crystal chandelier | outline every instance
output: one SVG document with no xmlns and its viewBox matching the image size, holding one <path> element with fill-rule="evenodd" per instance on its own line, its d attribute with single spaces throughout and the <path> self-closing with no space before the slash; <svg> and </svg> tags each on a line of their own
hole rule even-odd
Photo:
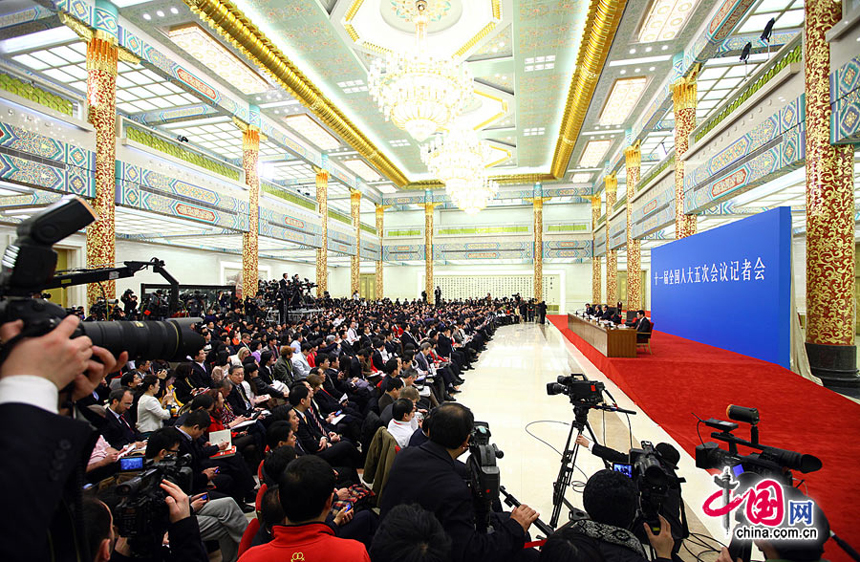
<svg viewBox="0 0 860 562">
<path fill-rule="evenodd" d="M 435 58 L 428 52 L 426 44 L 426 29 L 429 19 L 427 15 L 427 0 L 416 0 L 415 5 L 417 13 L 414 19 L 416 30 L 416 45 L 402 52 L 391 52 L 383 59 L 378 59 L 371 65 L 368 78 L 369 91 L 387 120 L 391 120 L 399 129 L 406 130 L 417 142 L 422 142 L 437 130 L 444 127 L 459 115 L 472 98 L 474 87 L 471 73 L 459 60 Z"/>
<path fill-rule="evenodd" d="M 438 137 L 422 149 L 422 159 L 432 173 L 445 184 L 446 191 L 456 205 L 469 214 L 474 214 L 484 208 L 495 195 L 498 189 L 497 183 L 487 178 L 486 165 L 489 160 L 489 147 L 478 139 L 474 129 L 456 123 L 444 138 Z"/>
<path fill-rule="evenodd" d="M 478 184 L 469 189 L 465 189 L 454 193 L 449 193 L 454 203 L 467 214 L 474 215 L 485 208 L 489 202 L 495 197 L 498 191 L 498 183 L 485 176 L 482 181 Z"/>
</svg>

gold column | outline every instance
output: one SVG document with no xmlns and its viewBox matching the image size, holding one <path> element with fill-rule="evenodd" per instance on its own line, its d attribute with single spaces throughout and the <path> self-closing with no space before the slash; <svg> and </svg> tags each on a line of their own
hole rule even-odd
<svg viewBox="0 0 860 562">
<path fill-rule="evenodd" d="M 87 86 L 88 120 L 95 128 L 96 140 L 95 198 L 92 203 L 99 218 L 86 228 L 86 250 L 88 267 L 112 266 L 115 261 L 115 204 L 116 174 L 115 170 L 116 142 L 116 86 L 118 50 L 113 42 L 99 37 L 92 37 L 87 44 Z M 98 284 L 87 284 L 87 302 L 91 307 L 101 295 L 110 300 L 116 298 L 115 280 L 109 280 Z"/>
<path fill-rule="evenodd" d="M 260 185 L 258 171 L 260 136 L 259 129 L 248 127 L 243 130 L 243 167 L 245 175 L 245 182 L 249 190 L 249 230 L 243 233 L 243 243 L 242 258 L 243 262 L 242 293 L 243 297 L 255 297 L 258 291 L 259 261 L 258 247 L 259 229 L 259 205 Z"/>
<path fill-rule="evenodd" d="M 614 306 L 617 301 L 617 254 L 616 250 L 610 250 L 609 220 L 616 202 L 617 180 L 616 176 L 613 174 L 605 177 L 606 207 L 606 244 L 607 266 L 606 295 L 606 305 Z"/>
<path fill-rule="evenodd" d="M 322 243 L 321 248 L 316 249 L 316 273 L 317 297 L 322 297 L 327 289 L 328 272 L 327 266 L 328 237 L 327 232 L 328 214 L 327 193 L 329 174 L 326 170 L 316 169 L 316 194 L 317 206 L 321 219 L 321 235 Z"/>
<path fill-rule="evenodd" d="M 433 304 L 435 300 L 434 285 L 434 274 L 433 265 L 434 259 L 433 255 L 434 215 L 435 203 L 424 203 L 425 211 L 425 290 L 427 294 L 427 302 Z"/>
<path fill-rule="evenodd" d="M 634 146 L 628 147 L 625 151 L 626 178 L 626 188 L 627 194 L 626 207 L 627 240 L 626 244 L 627 260 L 627 312 L 638 310 L 643 307 L 641 296 L 641 254 L 640 241 L 633 237 L 632 224 L 632 203 L 640 178 L 640 170 L 641 154 L 638 142 Z"/>
<path fill-rule="evenodd" d="M 830 47 L 824 35 L 841 19 L 841 4 L 831 1 L 805 0 L 804 55 L 806 102 L 806 208 L 807 224 L 806 247 L 806 311 L 807 315 L 806 344 L 811 370 L 828 387 L 859 387 L 860 381 L 857 377 L 855 343 L 855 245 L 853 161 L 853 146 L 834 146 L 830 144 L 831 111 L 830 98 Z"/>
<path fill-rule="evenodd" d="M 694 78 L 682 78 L 673 85 L 673 98 L 675 125 L 674 133 L 675 153 L 675 204 L 676 226 L 676 238 L 680 239 L 696 233 L 696 215 L 684 215 L 684 184 L 685 164 L 681 157 L 688 151 L 689 137 L 696 124 L 697 86 Z"/>
<path fill-rule="evenodd" d="M 356 246 L 356 254 L 351 258 L 350 285 L 350 297 L 360 290 L 360 244 L 361 240 L 360 213 L 361 191 L 351 189 L 350 192 L 352 224 L 355 230 Z"/>
<path fill-rule="evenodd" d="M 592 261 L 593 270 L 592 273 L 592 304 L 600 303 L 602 294 L 601 272 L 602 258 L 593 254 Z M 596 234 L 597 226 L 601 213 L 601 196 L 591 196 L 592 208 L 592 224 L 593 246 L 593 251 L 596 251 Z"/>
<path fill-rule="evenodd" d="M 534 235 L 533 262 L 534 266 L 533 283 L 533 292 L 536 302 L 543 301 L 542 283 L 543 249 L 543 203 L 549 200 L 549 197 L 536 197 L 531 200 L 533 204 L 533 223 Z"/>
<path fill-rule="evenodd" d="M 379 258 L 376 263 L 375 279 L 376 295 L 376 299 L 384 299 L 384 294 L 383 263 L 382 259 L 383 255 L 383 251 L 382 247 L 384 230 L 384 211 L 390 206 L 382 205 L 376 205 L 376 227 L 377 235 L 380 241 L 380 249 Z"/>
</svg>

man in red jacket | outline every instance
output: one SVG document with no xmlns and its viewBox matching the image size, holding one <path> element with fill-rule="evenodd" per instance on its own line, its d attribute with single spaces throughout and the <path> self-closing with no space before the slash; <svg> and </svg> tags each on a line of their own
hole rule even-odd
<svg viewBox="0 0 860 562">
<path fill-rule="evenodd" d="M 334 501 L 335 479 L 334 471 L 327 462 L 313 455 L 307 455 L 292 460 L 278 480 L 281 505 L 286 516 L 284 524 L 273 527 L 274 539 L 269 543 L 250 549 L 240 558 L 240 562 L 273 562 L 288 561 L 319 562 L 335 560 L 339 562 L 371 562 L 364 545 L 358 541 L 334 537 L 334 531 L 324 523 Z"/>
</svg>

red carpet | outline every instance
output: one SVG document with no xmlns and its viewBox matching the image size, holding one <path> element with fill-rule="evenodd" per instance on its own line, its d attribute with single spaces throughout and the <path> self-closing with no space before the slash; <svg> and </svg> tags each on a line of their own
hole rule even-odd
<svg viewBox="0 0 860 562">
<path fill-rule="evenodd" d="M 692 456 L 699 442 L 693 412 L 703 419 L 711 417 L 725 420 L 726 405 L 733 404 L 758 408 L 761 416 L 760 443 L 814 455 L 823 461 L 823 469 L 805 476 L 809 494 L 824 510 L 834 532 L 858 549 L 860 545 L 860 406 L 777 365 L 675 336 L 655 331 L 652 341 L 653 355 L 640 351 L 636 359 L 607 358 L 567 328 L 567 317 L 557 315 L 547 317 L 594 365 L 617 385 L 653 420 L 661 426 Z M 831 540 L 827 544 L 824 558 L 848 562 L 849 557 Z M 744 439 L 749 439 L 749 426 L 743 423 L 733 434 Z M 702 435 L 705 441 L 710 441 L 708 428 L 702 425 Z"/>
</svg>

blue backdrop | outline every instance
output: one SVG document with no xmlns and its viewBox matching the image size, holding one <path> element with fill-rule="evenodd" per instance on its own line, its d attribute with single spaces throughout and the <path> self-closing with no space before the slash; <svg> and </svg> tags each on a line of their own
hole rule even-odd
<svg viewBox="0 0 860 562">
<path fill-rule="evenodd" d="M 652 318 L 657 330 L 775 363 L 790 368 L 791 221 L 790 208 L 782 207 L 652 249 Z"/>
</svg>

